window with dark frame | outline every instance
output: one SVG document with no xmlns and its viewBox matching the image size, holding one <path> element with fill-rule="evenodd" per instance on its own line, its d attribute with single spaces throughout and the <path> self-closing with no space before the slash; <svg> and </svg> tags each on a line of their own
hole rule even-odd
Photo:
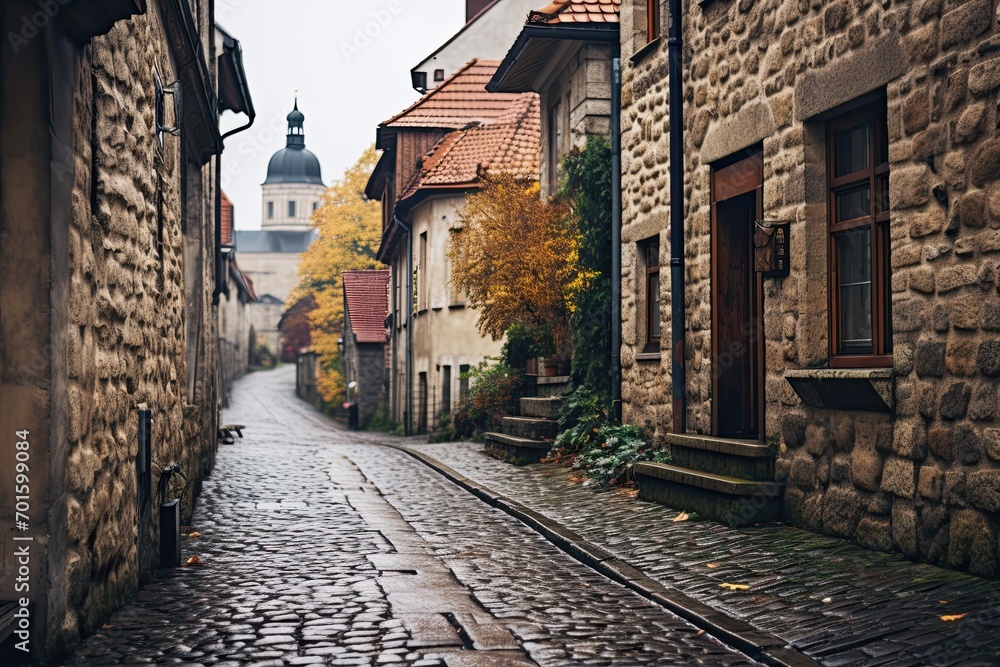
<svg viewBox="0 0 1000 667">
<path fill-rule="evenodd" d="M 661 328 L 660 283 L 659 237 L 654 237 L 641 242 L 639 246 L 644 270 L 644 286 L 645 312 L 645 344 L 642 353 L 656 353 L 660 351 Z"/>
<path fill-rule="evenodd" d="M 660 27 L 661 23 L 660 6 L 660 0 L 647 0 L 646 20 L 647 22 L 647 43 L 652 42 L 660 37 Z"/>
<path fill-rule="evenodd" d="M 268 219 L 273 219 L 274 217 L 274 202 L 268 202 L 267 205 L 267 215 Z"/>
<path fill-rule="evenodd" d="M 296 217 L 296 201 L 288 201 L 288 217 L 292 218 Z"/>
<path fill-rule="evenodd" d="M 892 367 L 892 354 L 889 173 L 886 107 L 885 100 L 833 119 L 828 125 L 829 223 L 831 368 Z"/>
</svg>

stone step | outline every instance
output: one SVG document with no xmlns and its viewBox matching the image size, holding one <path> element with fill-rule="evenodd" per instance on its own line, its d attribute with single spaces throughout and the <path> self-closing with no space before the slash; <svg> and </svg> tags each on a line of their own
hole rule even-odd
<svg viewBox="0 0 1000 667">
<path fill-rule="evenodd" d="M 538 376 L 536 382 L 536 393 L 538 397 L 559 397 L 567 395 L 573 391 L 572 380 L 571 376 Z"/>
<path fill-rule="evenodd" d="M 558 423 L 552 420 L 543 418 L 519 417 L 504 417 L 502 429 L 504 434 L 516 436 L 531 439 L 554 439 L 558 432 Z"/>
<path fill-rule="evenodd" d="M 766 523 L 777 520 L 780 516 L 784 485 L 776 482 L 749 480 L 703 472 L 675 465 L 641 462 L 634 465 L 633 472 L 639 485 L 639 494 L 641 498 L 688 512 L 696 512 L 700 518 L 714 520 L 733 526 L 742 526 Z"/>
<path fill-rule="evenodd" d="M 537 397 L 535 398 L 524 398 L 520 399 L 520 412 L 522 416 L 550 419 L 554 420 L 558 419 L 565 401 L 562 397 Z"/>
<path fill-rule="evenodd" d="M 540 440 L 520 437 L 501 433 L 489 432 L 484 434 L 484 438 L 487 454 L 492 457 L 519 465 L 523 465 L 540 462 L 547 455 L 551 447 L 551 443 Z"/>
<path fill-rule="evenodd" d="M 768 482 L 774 479 L 775 448 L 756 441 L 727 439 L 697 435 L 667 434 L 664 438 L 671 448 L 672 463 L 676 466 L 727 477 L 764 482 Z"/>
</svg>

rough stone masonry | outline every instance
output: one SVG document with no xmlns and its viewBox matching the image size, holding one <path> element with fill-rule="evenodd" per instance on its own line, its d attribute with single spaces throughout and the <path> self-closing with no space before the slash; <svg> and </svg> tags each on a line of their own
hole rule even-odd
<svg viewBox="0 0 1000 667">
<path fill-rule="evenodd" d="M 1000 367 L 1000 138 L 997 134 L 1000 81 L 1000 15 L 994 0 L 719 0 L 684 4 L 685 178 L 688 429 L 710 434 L 712 409 L 711 248 L 710 174 L 713 163 L 756 145 L 763 148 L 765 218 L 791 221 L 791 275 L 764 281 L 765 439 L 779 445 L 778 478 L 787 481 L 785 516 L 795 525 L 985 576 L 997 576 L 1000 518 L 1000 426 L 997 422 Z M 881 90 L 888 108 L 892 347 L 892 376 L 879 387 L 895 403 L 891 415 L 806 407 L 785 378 L 786 371 L 826 367 L 830 356 L 825 119 L 839 108 Z M 655 440 L 671 427 L 670 358 L 640 358 L 644 312 L 637 242 L 659 234 L 662 266 L 667 264 L 668 233 L 667 50 L 665 42 L 631 60 L 645 44 L 645 2 L 626 0 L 622 3 L 623 111 L 623 348 L 625 419 L 642 425 Z M 669 274 L 662 272 L 663 338 L 669 340 Z"/>
</svg>

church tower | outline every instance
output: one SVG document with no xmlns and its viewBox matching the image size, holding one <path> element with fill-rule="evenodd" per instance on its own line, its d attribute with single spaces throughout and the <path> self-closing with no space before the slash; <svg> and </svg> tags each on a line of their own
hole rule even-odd
<svg viewBox="0 0 1000 667">
<path fill-rule="evenodd" d="M 306 149 L 304 129 L 305 116 L 298 108 L 296 99 L 293 111 L 287 115 L 288 127 L 285 147 L 273 155 L 269 163 L 266 179 L 263 184 L 262 229 L 277 231 L 309 231 L 312 212 L 320 205 L 324 189 L 319 161 L 313 153 Z"/>
</svg>

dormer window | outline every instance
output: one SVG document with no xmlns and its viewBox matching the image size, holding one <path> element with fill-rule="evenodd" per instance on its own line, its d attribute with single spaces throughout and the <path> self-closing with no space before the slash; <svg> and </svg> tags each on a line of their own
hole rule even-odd
<svg viewBox="0 0 1000 667">
<path fill-rule="evenodd" d="M 288 201 L 288 218 L 296 218 L 296 201 Z"/>
<path fill-rule="evenodd" d="M 274 217 L 274 202 L 267 202 L 267 218 L 269 219 L 273 219 Z"/>
</svg>

